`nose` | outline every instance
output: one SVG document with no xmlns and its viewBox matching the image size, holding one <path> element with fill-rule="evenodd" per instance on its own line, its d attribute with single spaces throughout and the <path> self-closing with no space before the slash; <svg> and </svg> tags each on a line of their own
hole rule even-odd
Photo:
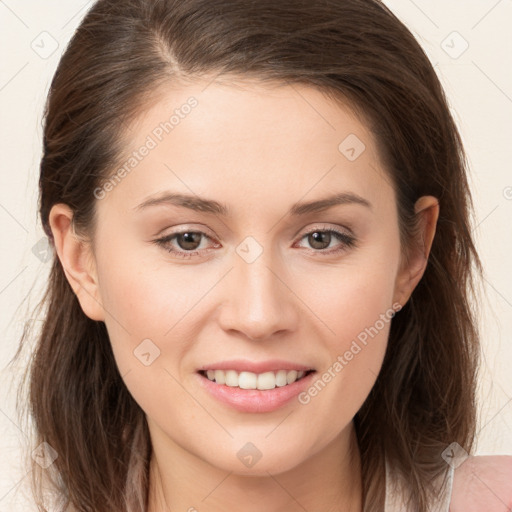
<svg viewBox="0 0 512 512">
<path fill-rule="evenodd" d="M 220 327 L 231 334 L 236 332 L 252 340 L 264 340 L 276 335 L 296 330 L 300 316 L 299 301 L 293 291 L 293 286 L 287 282 L 292 279 L 284 263 L 276 258 L 272 259 L 270 251 L 263 250 L 262 254 L 254 261 L 248 262 L 237 254 L 234 255 L 234 267 L 228 278 L 225 293 L 226 294 L 219 317 Z"/>
</svg>

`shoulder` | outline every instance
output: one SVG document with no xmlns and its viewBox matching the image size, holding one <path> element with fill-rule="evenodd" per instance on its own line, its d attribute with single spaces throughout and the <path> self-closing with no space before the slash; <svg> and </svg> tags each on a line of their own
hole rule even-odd
<svg viewBox="0 0 512 512">
<path fill-rule="evenodd" d="M 512 456 L 469 456 L 454 472 L 453 488 L 450 508 L 450 512 L 510 512 L 512 508 Z"/>
</svg>

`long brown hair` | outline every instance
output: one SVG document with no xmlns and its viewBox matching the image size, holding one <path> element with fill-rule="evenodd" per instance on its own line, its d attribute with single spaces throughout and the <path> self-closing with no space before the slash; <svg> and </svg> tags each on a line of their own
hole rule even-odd
<svg viewBox="0 0 512 512">
<path fill-rule="evenodd" d="M 68 204 L 74 212 L 73 227 L 84 239 L 93 235 L 95 219 L 95 189 L 113 172 L 122 151 L 125 126 L 141 111 L 159 87 L 207 75 L 231 75 L 272 82 L 300 83 L 314 86 L 333 98 L 347 100 L 371 128 L 396 195 L 403 251 L 410 249 L 415 227 L 414 203 L 421 195 L 434 195 L 440 202 L 440 215 L 427 269 L 408 302 L 392 321 L 388 347 L 381 372 L 369 396 L 354 419 L 361 454 L 365 512 L 383 511 L 385 460 L 401 474 L 411 494 L 410 510 L 427 511 L 433 479 L 443 474 L 446 464 L 440 454 L 454 440 L 470 452 L 475 434 L 475 386 L 479 338 L 471 298 L 475 293 L 475 277 L 482 269 L 471 235 L 472 205 L 466 174 L 467 165 L 460 138 L 441 86 L 432 65 L 408 29 L 378 0 L 100 0 L 93 5 L 70 41 L 52 81 L 45 112 L 44 151 L 40 167 L 40 219 L 49 240 L 53 242 L 48 220 L 51 207 L 58 202 Z M 84 313 L 67 280 L 55 253 L 47 288 L 39 307 L 44 319 L 27 373 L 29 409 L 37 438 L 34 446 L 45 441 L 59 456 L 46 470 L 33 461 L 32 486 L 39 510 L 47 510 L 42 484 L 56 495 L 49 509 L 103 512 L 142 512 L 147 505 L 151 448 L 145 414 L 130 395 L 117 369 L 104 323 L 91 320 Z"/>
</svg>

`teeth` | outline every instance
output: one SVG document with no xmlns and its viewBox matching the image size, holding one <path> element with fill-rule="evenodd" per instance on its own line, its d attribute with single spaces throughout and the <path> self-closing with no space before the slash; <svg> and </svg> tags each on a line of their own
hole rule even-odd
<svg viewBox="0 0 512 512">
<path fill-rule="evenodd" d="M 242 389 L 252 389 L 267 390 L 285 386 L 294 382 L 300 379 L 305 375 L 305 371 L 288 370 L 280 370 L 276 372 L 268 372 L 257 374 L 251 372 L 243 371 L 239 373 L 234 370 L 207 370 L 206 375 L 209 380 L 214 381 L 218 384 L 224 384 L 231 387 L 238 387 Z"/>
<path fill-rule="evenodd" d="M 234 387 L 238 386 L 238 375 L 236 371 L 232 370 L 227 370 L 225 373 L 225 385 L 232 387 Z"/>
<path fill-rule="evenodd" d="M 225 384 L 225 372 L 221 370 L 215 370 L 214 377 L 215 375 L 215 381 L 219 384 Z"/>
<path fill-rule="evenodd" d="M 237 377 L 237 384 L 240 388 L 245 389 L 256 389 L 258 381 L 258 376 L 253 373 L 244 371 L 240 373 Z"/>
<path fill-rule="evenodd" d="M 276 372 L 276 376 L 275 380 L 276 386 L 281 387 L 287 384 L 287 373 L 289 373 L 285 370 L 278 370 L 280 371 Z"/>
<path fill-rule="evenodd" d="M 294 382 L 294 381 L 298 379 L 298 372 L 295 370 L 291 370 L 291 371 L 287 373 L 287 383 L 290 384 Z"/>
<path fill-rule="evenodd" d="M 274 372 L 265 372 L 257 376 L 257 382 L 256 389 L 265 390 L 272 389 L 276 387 L 276 376 Z"/>
</svg>

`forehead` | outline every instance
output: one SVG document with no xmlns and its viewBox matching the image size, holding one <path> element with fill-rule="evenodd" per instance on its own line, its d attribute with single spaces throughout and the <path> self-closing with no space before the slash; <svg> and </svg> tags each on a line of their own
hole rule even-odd
<svg viewBox="0 0 512 512">
<path fill-rule="evenodd" d="M 122 179 L 117 179 L 114 189 L 109 195 L 109 201 L 123 202 L 133 208 L 151 194 L 168 190 L 221 198 L 223 203 L 239 202 L 242 197 L 245 205 L 254 207 L 265 204 L 274 208 L 281 203 L 294 203 L 301 199 L 312 199 L 321 193 L 347 190 L 364 197 L 393 193 L 386 173 L 382 167 L 373 136 L 365 125 L 345 103 L 333 101 L 316 88 L 301 84 L 270 84 L 251 81 L 205 81 L 159 90 L 158 99 L 147 105 L 130 125 L 125 137 L 125 151 L 113 173 L 124 167 Z M 266 204 L 270 195 L 273 204 Z"/>
</svg>

